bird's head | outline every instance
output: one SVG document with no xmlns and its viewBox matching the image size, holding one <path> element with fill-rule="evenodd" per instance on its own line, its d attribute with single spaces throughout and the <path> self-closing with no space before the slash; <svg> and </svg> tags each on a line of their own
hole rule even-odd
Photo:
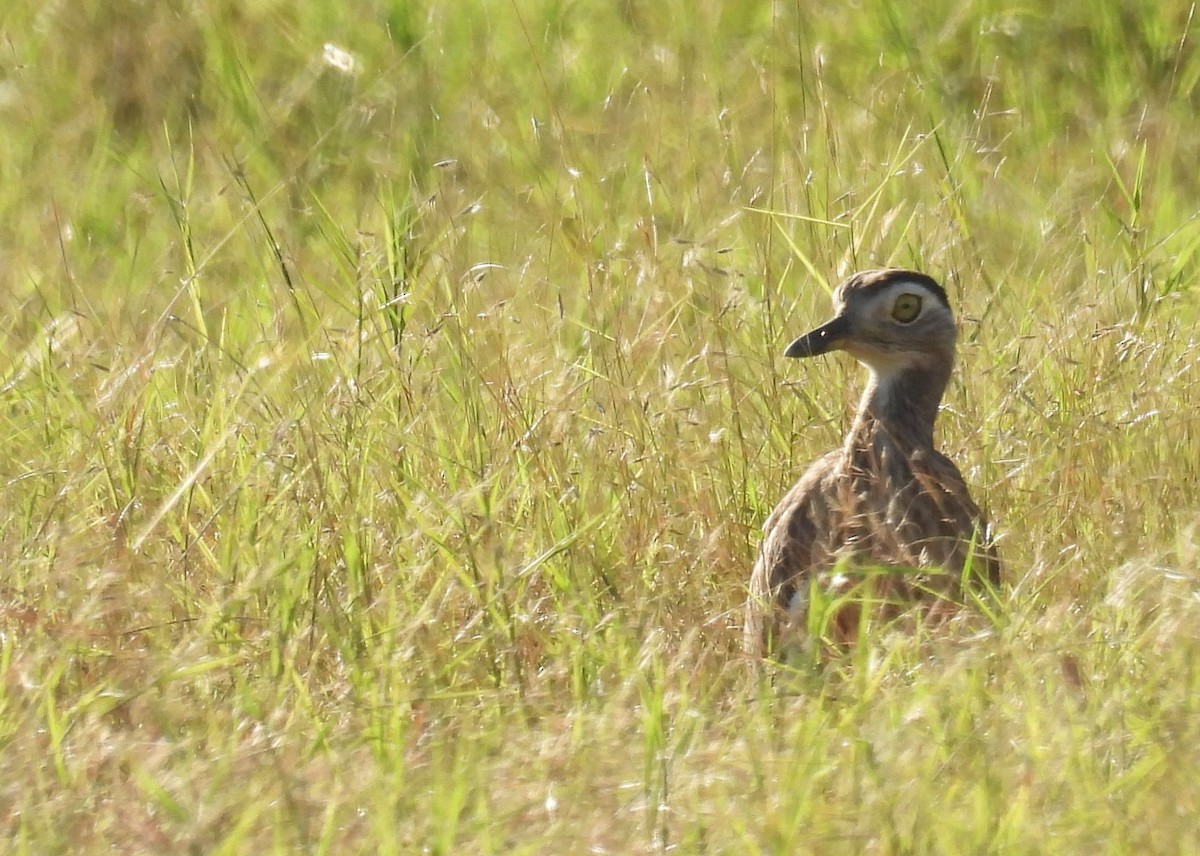
<svg viewBox="0 0 1200 856">
<path fill-rule="evenodd" d="M 829 322 L 792 342 L 784 352 L 784 356 L 796 358 L 815 356 L 836 350 L 846 351 L 881 377 L 892 376 L 914 368 L 933 367 L 949 368 L 953 361 L 957 333 L 955 321 L 945 290 L 929 276 L 915 271 L 899 269 L 883 269 L 857 273 L 839 284 L 833 293 L 834 317 Z"/>
</svg>

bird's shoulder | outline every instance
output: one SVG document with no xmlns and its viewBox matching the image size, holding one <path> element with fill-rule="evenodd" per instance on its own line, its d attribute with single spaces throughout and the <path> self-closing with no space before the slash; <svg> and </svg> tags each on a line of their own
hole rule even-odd
<svg viewBox="0 0 1200 856">
<path fill-rule="evenodd" d="M 909 458 L 909 464 L 915 478 L 927 492 L 944 501 L 949 500 L 962 504 L 972 516 L 978 516 L 978 510 L 960 470 L 953 460 L 935 449 Z"/>
<path fill-rule="evenodd" d="M 800 478 L 778 503 L 765 522 L 763 528 L 768 533 L 776 529 L 789 518 L 797 514 L 806 513 L 813 503 L 814 499 L 827 493 L 842 471 L 845 456 L 843 450 L 835 449 L 821 456 L 810 465 Z"/>
<path fill-rule="evenodd" d="M 988 516 L 975 502 L 957 465 L 947 456 L 935 451 L 914 465 L 914 474 L 926 495 L 932 499 L 937 511 L 936 517 L 945 525 L 950 527 L 960 540 L 973 542 L 976 558 L 983 562 L 982 573 L 993 583 L 1000 582 L 1001 568 Z"/>
</svg>

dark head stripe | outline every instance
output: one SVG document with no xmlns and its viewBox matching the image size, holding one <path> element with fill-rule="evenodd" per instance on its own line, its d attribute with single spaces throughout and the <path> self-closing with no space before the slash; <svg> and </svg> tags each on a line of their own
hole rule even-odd
<svg viewBox="0 0 1200 856">
<path fill-rule="evenodd" d="M 916 271 L 903 269 L 883 269 L 859 272 L 846 280 L 843 286 L 846 290 L 854 290 L 869 294 L 881 290 L 901 281 L 918 284 L 929 290 L 948 310 L 950 307 L 947 294 L 943 287 L 930 276 Z"/>
</svg>

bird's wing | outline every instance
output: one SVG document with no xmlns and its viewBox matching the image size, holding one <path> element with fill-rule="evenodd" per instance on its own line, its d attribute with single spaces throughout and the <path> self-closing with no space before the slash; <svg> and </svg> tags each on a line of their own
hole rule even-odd
<svg viewBox="0 0 1200 856">
<path fill-rule="evenodd" d="M 835 450 L 818 459 L 776 506 L 764 525 L 764 534 L 757 560 L 751 574 L 746 614 L 744 646 L 747 653 L 761 655 L 776 631 L 779 620 L 787 615 L 795 597 L 804 595 L 802 588 L 811 572 L 823 569 L 829 550 L 821 542 L 820 533 L 833 531 L 830 511 L 835 498 L 837 475 L 844 456 L 840 450 Z"/>
<path fill-rule="evenodd" d="M 933 503 L 937 520 L 930 523 L 929 531 L 940 531 L 946 555 L 934 558 L 938 563 L 947 567 L 961 569 L 971 554 L 973 567 L 978 574 L 996 585 L 1000 579 L 1000 566 L 995 548 L 992 543 L 986 518 L 972 498 L 959 470 L 952 460 L 939 453 L 935 452 L 922 463 L 914 466 L 914 474 Z M 970 533 L 974 533 L 974 552 L 970 552 Z"/>
</svg>

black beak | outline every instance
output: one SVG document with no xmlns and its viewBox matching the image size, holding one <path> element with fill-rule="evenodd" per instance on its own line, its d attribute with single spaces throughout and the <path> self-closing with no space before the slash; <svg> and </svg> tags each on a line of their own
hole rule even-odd
<svg viewBox="0 0 1200 856">
<path fill-rule="evenodd" d="M 793 341 L 784 352 L 784 357 L 795 358 L 800 358 L 820 355 L 832 350 L 840 349 L 844 340 L 848 337 L 851 330 L 847 316 L 841 315 L 828 322 L 815 330 Z"/>
</svg>

